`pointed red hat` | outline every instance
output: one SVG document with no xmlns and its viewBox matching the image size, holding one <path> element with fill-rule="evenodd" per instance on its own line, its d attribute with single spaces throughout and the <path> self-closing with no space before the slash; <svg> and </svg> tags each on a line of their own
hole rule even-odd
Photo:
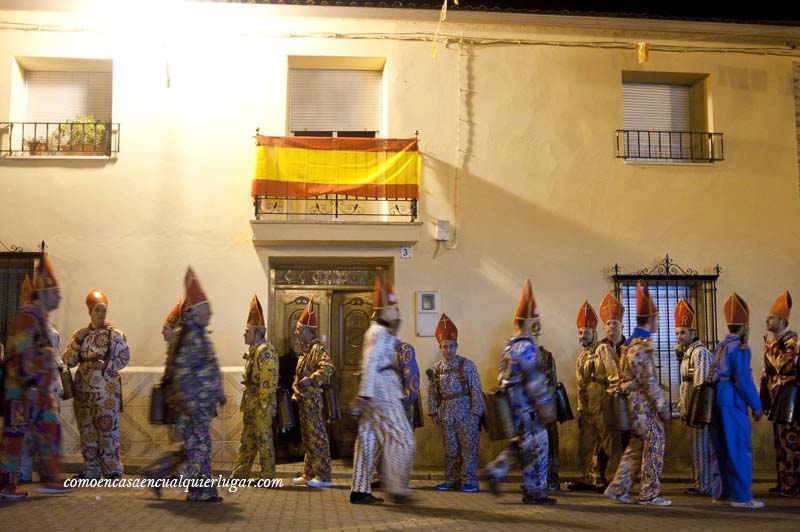
<svg viewBox="0 0 800 532">
<path fill-rule="evenodd" d="M 251 301 L 250 306 L 249 312 L 246 324 L 247 327 L 265 327 L 265 322 L 262 307 L 256 295 L 254 295 Z"/>
<path fill-rule="evenodd" d="M 183 301 L 181 298 L 176 304 L 170 312 L 166 318 L 164 324 L 166 325 L 173 326 L 177 325 L 179 321 L 182 308 Z"/>
<path fill-rule="evenodd" d="M 637 283 L 637 302 L 636 317 L 648 317 L 658 314 L 658 309 L 650 295 L 646 284 L 639 281 Z"/>
<path fill-rule="evenodd" d="M 515 320 L 522 320 L 536 318 L 540 316 L 532 290 L 530 279 L 526 279 L 523 287 L 523 291 L 520 302 L 514 315 Z"/>
<path fill-rule="evenodd" d="M 792 299 L 790 293 L 787 291 L 777 298 L 777 299 L 772 306 L 769 312 L 770 315 L 779 317 L 785 320 L 789 319 L 792 306 Z"/>
<path fill-rule="evenodd" d="M 192 268 L 188 266 L 184 281 L 185 291 L 185 295 L 183 303 L 183 309 L 185 310 L 208 301 L 206 294 L 204 292 L 196 275 Z"/>
<path fill-rule="evenodd" d="M 442 314 L 435 330 L 435 336 L 438 342 L 441 343 L 447 340 L 452 340 L 457 341 L 458 337 L 458 329 L 446 314 Z"/>
<path fill-rule="evenodd" d="M 690 303 L 685 298 L 680 299 L 675 308 L 674 316 L 675 320 L 675 327 L 679 328 L 696 329 L 696 314 Z"/>
<path fill-rule="evenodd" d="M 44 290 L 60 286 L 55 276 L 53 265 L 49 259 L 47 254 L 44 254 L 38 264 L 34 275 L 33 286 L 34 291 Z"/>
<path fill-rule="evenodd" d="M 300 325 L 316 328 L 317 326 L 317 314 L 314 309 L 313 301 L 313 297 L 311 297 L 302 313 L 297 322 Z"/>
<path fill-rule="evenodd" d="M 613 319 L 621 322 L 624 314 L 624 307 L 618 299 L 610 292 L 608 292 L 601 302 L 600 309 L 600 318 L 604 324 L 605 323 Z"/>
<path fill-rule="evenodd" d="M 378 310 L 386 308 L 393 305 L 397 305 L 397 299 L 390 282 L 385 279 L 383 271 L 379 270 L 375 278 L 375 282 L 373 296 L 373 309 Z"/>
<path fill-rule="evenodd" d="M 582 329 L 586 328 L 591 329 L 596 329 L 598 324 L 598 317 L 590 303 L 585 300 L 577 316 L 576 323 L 578 329 Z"/>
<path fill-rule="evenodd" d="M 32 304 L 33 296 L 33 285 L 30 278 L 27 273 L 21 286 L 19 298 L 19 306 Z"/>
<path fill-rule="evenodd" d="M 750 316 L 748 304 L 737 294 L 733 292 L 726 301 L 724 305 L 724 313 L 727 325 L 748 325 Z"/>
</svg>

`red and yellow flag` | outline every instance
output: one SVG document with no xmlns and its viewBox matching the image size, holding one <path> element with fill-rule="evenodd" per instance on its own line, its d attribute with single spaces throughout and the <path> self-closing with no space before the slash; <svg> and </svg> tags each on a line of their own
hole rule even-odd
<svg viewBox="0 0 800 532">
<path fill-rule="evenodd" d="M 256 135 L 257 152 L 255 172 L 251 195 L 256 196 L 269 196 L 287 198 L 305 198 L 326 194 L 338 194 L 383 199 L 418 199 L 420 178 L 421 161 L 417 138 L 405 139 L 343 138 L 325 137 L 273 137 Z"/>
</svg>

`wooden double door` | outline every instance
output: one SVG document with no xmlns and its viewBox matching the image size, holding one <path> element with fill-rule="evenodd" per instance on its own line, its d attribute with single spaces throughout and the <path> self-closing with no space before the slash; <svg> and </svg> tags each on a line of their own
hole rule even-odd
<svg viewBox="0 0 800 532">
<path fill-rule="evenodd" d="M 339 393 L 341 418 L 330 425 L 331 451 L 334 457 L 352 457 L 357 431 L 357 419 L 348 413 L 356 398 L 360 381 L 362 351 L 364 335 L 369 326 L 372 313 L 372 291 L 365 291 L 363 287 L 354 289 L 309 287 L 305 288 L 276 288 L 271 320 L 271 338 L 274 345 L 283 353 L 288 353 L 293 345 L 292 340 L 296 322 L 311 298 L 318 318 L 318 336 L 331 355 L 336 371 L 333 381 Z"/>
</svg>

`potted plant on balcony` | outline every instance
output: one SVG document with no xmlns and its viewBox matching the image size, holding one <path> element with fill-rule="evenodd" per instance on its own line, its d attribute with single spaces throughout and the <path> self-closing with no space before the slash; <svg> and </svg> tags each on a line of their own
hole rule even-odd
<svg viewBox="0 0 800 532">
<path fill-rule="evenodd" d="M 75 156 L 87 156 L 108 155 L 107 137 L 106 126 L 98 122 L 92 115 L 77 115 L 74 119 L 60 125 L 58 129 L 54 134 L 57 145 L 61 145 L 61 151 L 64 155 Z"/>
<path fill-rule="evenodd" d="M 43 137 L 32 137 L 34 138 L 25 139 L 25 146 L 31 156 L 40 156 L 47 155 L 47 138 Z"/>
</svg>

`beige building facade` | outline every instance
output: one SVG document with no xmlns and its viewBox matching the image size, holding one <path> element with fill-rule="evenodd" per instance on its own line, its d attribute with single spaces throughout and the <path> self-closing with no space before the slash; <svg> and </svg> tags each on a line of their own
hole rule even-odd
<svg viewBox="0 0 800 532">
<path fill-rule="evenodd" d="M 530 277 L 543 322 L 542 343 L 555 353 L 560 379 L 575 394 L 576 314 L 585 298 L 596 306 L 612 285 L 612 266 L 631 272 L 650 267 L 666 255 L 704 274 L 720 264 L 716 305 L 734 289 L 751 305 L 754 376 L 762 371 L 760 336 L 770 303 L 784 290 L 800 293 L 800 256 L 794 235 L 800 234 L 797 116 L 800 99 L 800 53 L 782 43 L 800 37 L 800 28 L 493 14 L 454 14 L 441 26 L 435 59 L 432 55 L 437 12 L 424 10 L 336 8 L 167 2 L 154 7 L 36 2 L 2 2 L 0 12 L 0 123 L 28 121 L 30 72 L 111 72 L 111 117 L 120 150 L 109 157 L 41 156 L 6 152 L 0 162 L 0 240 L 32 250 L 44 239 L 62 285 L 64 300 L 52 319 L 65 337 L 86 323 L 85 293 L 94 286 L 108 293 L 110 320 L 127 334 L 132 355 L 125 379 L 127 457 L 145 457 L 168 445 L 165 433 L 151 430 L 146 421 L 147 393 L 165 358 L 160 324 L 181 294 L 185 267 L 193 266 L 211 301 L 214 341 L 232 400 L 213 428 L 217 463 L 233 461 L 242 419 L 237 411 L 243 328 L 253 292 L 266 304 L 269 320 L 285 319 L 286 290 L 322 290 L 330 314 L 345 294 L 371 291 L 354 281 L 306 286 L 275 280 L 282 270 L 390 270 L 405 319 L 399 336 L 415 345 L 422 374 L 439 356 L 433 336 L 417 336 L 416 293 L 437 292 L 439 307 L 459 326 L 460 353 L 477 363 L 485 389 L 491 387 L 525 277 Z M 253 135 L 289 135 L 290 69 L 298 67 L 381 70 L 378 137 L 419 137 L 422 165 L 418 217 L 412 221 L 305 219 L 255 220 L 250 190 L 255 158 Z M 615 131 L 624 129 L 623 82 L 691 85 L 691 119 L 699 131 L 724 134 L 724 159 L 713 162 L 640 161 L 617 156 Z M 688 437 L 676 419 L 668 429 L 667 469 L 689 467 Z M 430 426 L 417 430 L 417 465 L 443 463 L 440 435 Z M 753 431 L 755 467 L 769 469 L 773 462 L 771 427 L 761 422 Z M 562 426 L 561 461 L 563 469 L 576 469 L 577 426 L 574 422 Z M 450 222 L 449 241 L 436 241 L 436 224 Z M 648 61 L 639 63 L 634 44 L 648 42 Z M 67 454 L 77 454 L 74 431 L 67 431 Z M 0 149 L 11 150 L 14 138 L 5 127 Z M 482 436 L 482 462 L 496 449 Z M 720 310 L 717 334 L 724 337 L 724 321 Z"/>
</svg>

